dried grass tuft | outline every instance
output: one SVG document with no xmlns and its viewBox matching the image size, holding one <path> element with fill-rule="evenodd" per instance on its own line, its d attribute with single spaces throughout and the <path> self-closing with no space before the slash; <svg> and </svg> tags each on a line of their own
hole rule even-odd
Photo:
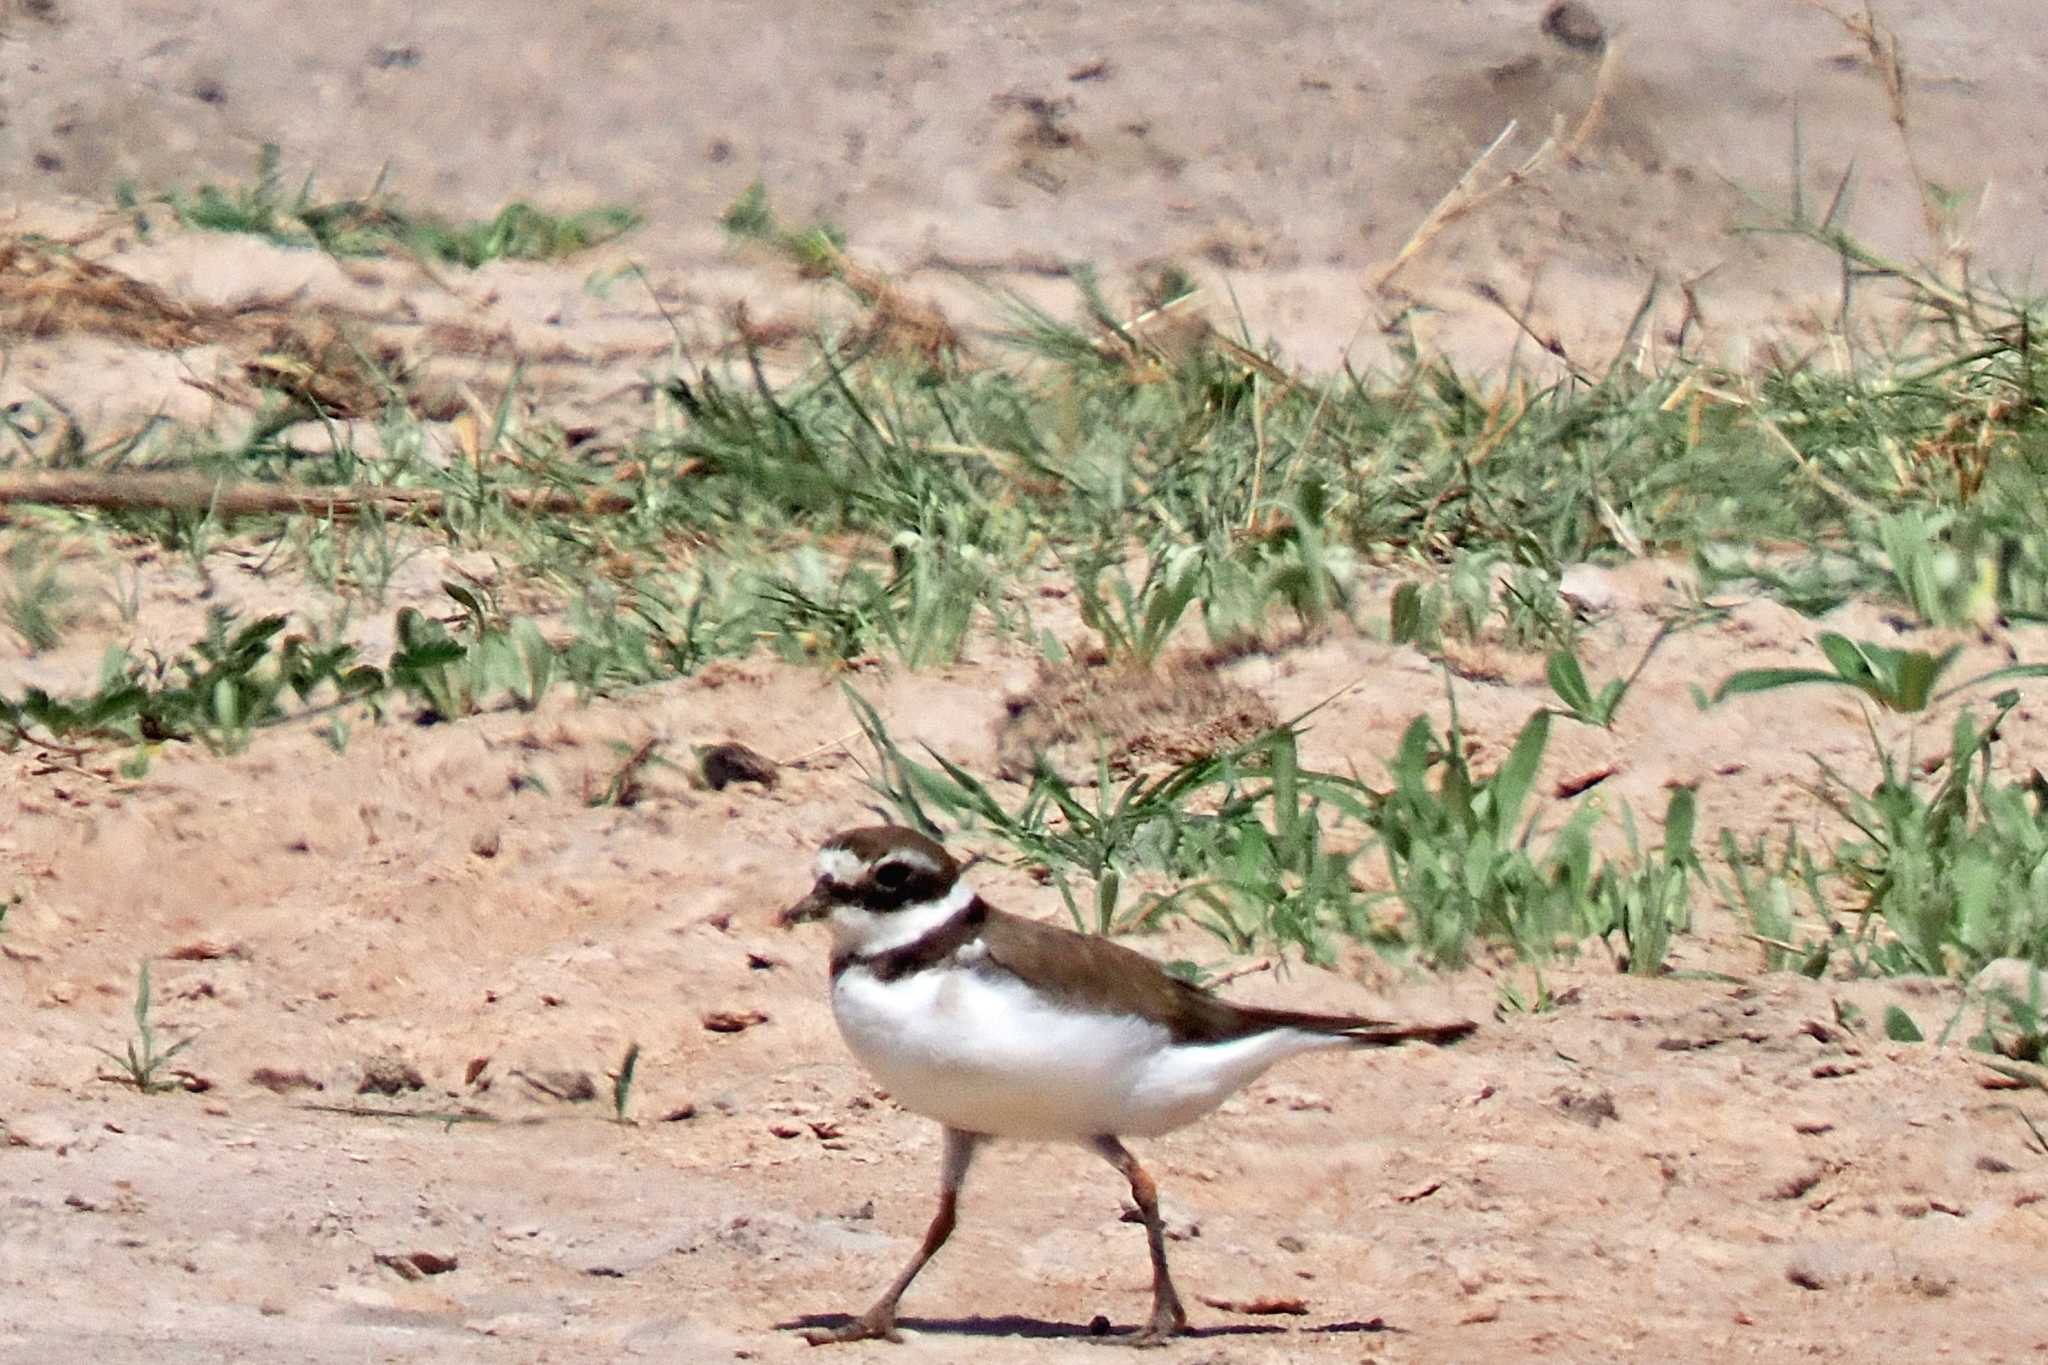
<svg viewBox="0 0 2048 1365">
<path fill-rule="evenodd" d="M 177 350 L 214 339 L 226 328 L 223 314 L 177 301 L 157 288 L 81 256 L 65 243 L 32 236 L 0 235 L 0 335 L 24 339 L 79 334 L 108 336 L 160 350 Z"/>
</svg>

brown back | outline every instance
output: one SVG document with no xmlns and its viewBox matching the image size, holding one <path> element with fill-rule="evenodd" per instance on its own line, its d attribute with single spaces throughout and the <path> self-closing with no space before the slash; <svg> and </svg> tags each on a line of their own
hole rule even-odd
<svg viewBox="0 0 2048 1365">
<path fill-rule="evenodd" d="M 1356 1016 L 1323 1015 L 1237 1006 L 1173 975 L 1152 958 L 1106 939 L 1082 934 L 989 909 L 980 930 L 993 963 L 1025 979 L 1075 1009 L 1105 1013 L 1132 1013 L 1167 1027 L 1175 1043 L 1222 1043 L 1284 1026 L 1335 1035 L 1396 1028 L 1385 1021 Z M 1362 1043 L 1380 1040 L 1377 1035 L 1357 1039 Z"/>
</svg>

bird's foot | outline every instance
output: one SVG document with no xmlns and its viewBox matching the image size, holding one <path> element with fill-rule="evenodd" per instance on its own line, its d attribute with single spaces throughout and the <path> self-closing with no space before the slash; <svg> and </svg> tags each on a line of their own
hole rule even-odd
<svg viewBox="0 0 2048 1365">
<path fill-rule="evenodd" d="M 1165 1345 L 1188 1329 L 1188 1319 L 1176 1296 L 1156 1299 L 1150 1321 L 1128 1340 L 1133 1347 L 1145 1348 Z"/>
<path fill-rule="evenodd" d="M 809 1330 L 802 1333 L 804 1340 L 812 1346 L 847 1343 L 866 1340 L 879 1340 L 900 1343 L 902 1339 L 896 1328 L 893 1313 L 884 1313 L 872 1310 L 838 1328 Z"/>
</svg>

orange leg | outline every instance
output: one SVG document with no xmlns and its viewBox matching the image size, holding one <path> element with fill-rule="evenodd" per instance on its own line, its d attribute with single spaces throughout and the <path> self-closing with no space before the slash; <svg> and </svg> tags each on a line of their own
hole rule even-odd
<svg viewBox="0 0 2048 1365">
<path fill-rule="evenodd" d="M 939 1205 L 927 1229 L 919 1249 L 883 1295 L 864 1314 L 844 1327 L 803 1333 L 806 1341 L 812 1346 L 872 1339 L 897 1341 L 896 1312 L 899 1299 L 918 1274 L 949 1237 L 955 1226 L 958 1195 L 981 1136 L 946 1128 L 942 1172 L 942 1184 Z"/>
<path fill-rule="evenodd" d="M 1146 1230 L 1153 1272 L 1154 1303 L 1150 1321 L 1132 1340 L 1139 1345 L 1160 1344 L 1187 1328 L 1187 1317 L 1172 1283 L 1166 1259 L 1164 1227 L 1159 1213 L 1156 1187 L 1152 1179 L 1132 1154 L 1113 1136 L 1104 1135 L 1093 1140 L 1092 1147 L 1126 1177 Z"/>
</svg>

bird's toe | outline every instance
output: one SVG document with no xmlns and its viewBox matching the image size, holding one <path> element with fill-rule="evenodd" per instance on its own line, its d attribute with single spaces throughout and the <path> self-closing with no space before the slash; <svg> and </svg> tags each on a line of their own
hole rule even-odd
<svg viewBox="0 0 2048 1365">
<path fill-rule="evenodd" d="M 808 1330 L 802 1333 L 803 1338 L 811 1347 L 868 1340 L 900 1342 L 901 1337 L 892 1320 L 883 1320 L 865 1315 L 837 1328 Z"/>
</svg>

